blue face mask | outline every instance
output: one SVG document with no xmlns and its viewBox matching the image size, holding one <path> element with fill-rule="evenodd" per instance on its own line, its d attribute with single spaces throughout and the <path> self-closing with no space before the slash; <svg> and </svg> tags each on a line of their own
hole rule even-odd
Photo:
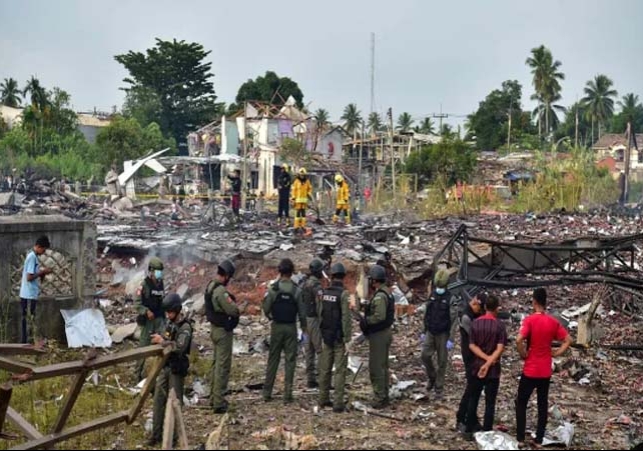
<svg viewBox="0 0 643 451">
<path fill-rule="evenodd" d="M 163 271 L 161 270 L 155 270 L 154 274 L 156 279 L 161 280 L 163 279 Z"/>
<path fill-rule="evenodd" d="M 436 288 L 436 293 L 439 295 L 443 295 L 446 291 L 446 289 L 442 288 Z"/>
</svg>

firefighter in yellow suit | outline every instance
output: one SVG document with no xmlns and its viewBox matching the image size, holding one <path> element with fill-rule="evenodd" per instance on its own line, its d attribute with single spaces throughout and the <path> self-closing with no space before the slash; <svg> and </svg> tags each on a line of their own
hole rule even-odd
<svg viewBox="0 0 643 451">
<path fill-rule="evenodd" d="M 304 229 L 306 226 L 306 212 L 309 200 L 312 200 L 312 185 L 309 179 L 305 167 L 298 170 L 298 174 L 292 185 L 292 194 L 291 192 L 292 199 L 295 205 L 295 215 L 294 226 L 295 230 L 300 229 Z"/>
<path fill-rule="evenodd" d="M 337 174 L 335 177 L 335 181 L 337 186 L 337 192 L 336 211 L 333 217 L 333 223 L 335 223 L 339 220 L 340 216 L 344 215 L 344 220 L 345 224 L 350 224 L 350 191 L 349 186 L 347 182 L 341 174 Z"/>
</svg>

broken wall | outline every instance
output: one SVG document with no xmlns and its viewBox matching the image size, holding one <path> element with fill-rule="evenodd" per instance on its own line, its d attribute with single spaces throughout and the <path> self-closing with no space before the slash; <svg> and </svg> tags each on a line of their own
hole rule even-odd
<svg viewBox="0 0 643 451">
<path fill-rule="evenodd" d="M 0 261 L 0 320 L 4 341 L 19 342 L 21 318 L 20 300 L 19 296 L 24 260 L 33 247 L 37 238 L 42 235 L 48 235 L 52 247 L 40 259 L 41 267 L 50 267 L 53 271 L 41 284 L 41 293 L 36 313 L 35 326 L 39 337 L 65 341 L 64 323 L 60 309 L 74 309 L 92 300 L 95 289 L 96 247 L 96 228 L 92 223 L 71 220 L 63 216 L 13 216 L 0 219 L 0 247 L 3 257 Z"/>
</svg>

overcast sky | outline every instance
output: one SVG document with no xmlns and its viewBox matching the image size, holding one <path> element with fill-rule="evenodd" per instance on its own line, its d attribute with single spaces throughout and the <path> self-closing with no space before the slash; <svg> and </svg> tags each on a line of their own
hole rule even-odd
<svg viewBox="0 0 643 451">
<path fill-rule="evenodd" d="M 126 73 L 112 56 L 132 50 L 143 51 L 154 44 L 155 37 L 199 42 L 212 52 L 208 58 L 213 64 L 215 89 L 220 101 L 232 102 L 241 83 L 270 69 L 299 83 L 310 109 L 326 108 L 337 121 L 345 105 L 354 101 L 366 115 L 370 107 L 370 33 L 376 33 L 376 110 L 382 112 L 392 106 L 395 117 L 404 110 L 419 118 L 440 110 L 458 116 L 473 112 L 481 99 L 507 79 L 518 79 L 523 85 L 523 107 L 531 106 L 531 77 L 525 62 L 531 48 L 543 44 L 551 49 L 555 58 L 562 61 L 564 105 L 576 101 L 588 79 L 601 72 L 612 78 L 620 95 L 633 91 L 643 97 L 643 0 L 546 0 L 530 1 L 504 0 L 439 1 L 419 0 L 322 1 L 282 0 L 211 1 L 138 0 L 134 1 L 0 0 L 0 78 L 15 77 L 22 85 L 34 73 L 46 87 L 58 86 L 70 92 L 75 110 L 108 110 L 123 103 L 122 80 Z M 461 122 L 456 116 L 447 122 Z"/>
</svg>

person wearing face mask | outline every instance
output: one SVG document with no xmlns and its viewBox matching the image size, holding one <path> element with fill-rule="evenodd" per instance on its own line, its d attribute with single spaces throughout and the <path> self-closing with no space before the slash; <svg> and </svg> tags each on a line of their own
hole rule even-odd
<svg viewBox="0 0 643 451">
<path fill-rule="evenodd" d="M 426 337 L 422 353 L 422 360 L 428 376 L 427 391 L 435 390 L 435 398 L 440 401 L 443 397 L 443 393 L 448 355 L 448 350 L 452 348 L 453 344 L 450 339 L 457 311 L 452 308 L 453 296 L 447 288 L 449 277 L 448 270 L 440 269 L 436 274 L 434 280 L 434 289 L 427 304 L 424 322 L 424 330 Z M 434 367 L 433 357 L 437 352 L 438 370 Z"/>
<path fill-rule="evenodd" d="M 370 292 L 374 294 L 365 309 L 365 315 L 360 318 L 360 328 L 369 341 L 369 370 L 375 398 L 372 407 L 376 409 L 383 409 L 390 404 L 389 391 L 390 374 L 389 369 L 389 354 L 392 341 L 392 333 L 391 328 L 395 320 L 394 306 L 395 302 L 386 285 L 387 274 L 385 268 L 375 264 L 370 270 L 368 275 Z"/>
<path fill-rule="evenodd" d="M 136 304 L 138 313 L 137 322 L 141 328 L 141 335 L 139 343 L 139 348 L 151 345 L 151 337 L 155 334 L 162 334 L 165 327 L 165 315 L 162 305 L 164 297 L 163 271 L 164 267 L 163 261 L 159 257 L 154 257 L 150 259 L 148 267 L 148 275 L 144 280 L 142 285 L 138 292 L 137 300 Z M 138 363 L 136 370 L 136 374 L 139 381 L 145 378 L 145 359 L 141 359 Z"/>
</svg>

